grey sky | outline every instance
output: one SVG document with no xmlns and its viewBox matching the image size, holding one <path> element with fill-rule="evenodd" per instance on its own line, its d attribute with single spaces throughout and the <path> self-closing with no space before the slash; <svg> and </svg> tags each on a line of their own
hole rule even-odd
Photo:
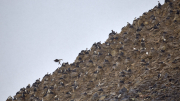
<svg viewBox="0 0 180 101">
<path fill-rule="evenodd" d="M 158 4 L 158 0 L 4 0 L 0 0 L 0 83 L 0 101 L 5 101 L 9 95 L 14 96 L 20 88 L 25 87 L 29 84 L 34 83 L 36 79 L 41 78 L 48 72 L 51 73 L 57 68 L 58 68 L 58 64 L 52 61 L 57 58 L 61 58 L 66 62 L 72 63 L 75 59 L 80 51 L 91 47 L 94 42 L 100 42 L 104 43 L 108 37 L 108 35 L 112 29 L 117 32 L 120 32 L 122 27 L 126 26 L 127 22 L 132 23 L 133 19 L 142 15 L 142 13 L 146 12 L 151 9 Z M 165 0 L 159 0 L 163 4 Z"/>
</svg>

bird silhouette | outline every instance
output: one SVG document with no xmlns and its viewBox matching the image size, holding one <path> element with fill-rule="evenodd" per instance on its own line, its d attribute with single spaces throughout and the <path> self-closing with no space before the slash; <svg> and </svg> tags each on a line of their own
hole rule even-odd
<svg viewBox="0 0 180 101">
<path fill-rule="evenodd" d="M 61 60 L 64 60 L 62 59 L 55 59 L 54 62 L 59 62 L 60 66 L 61 64 L 61 62 L 60 64 Z"/>
</svg>

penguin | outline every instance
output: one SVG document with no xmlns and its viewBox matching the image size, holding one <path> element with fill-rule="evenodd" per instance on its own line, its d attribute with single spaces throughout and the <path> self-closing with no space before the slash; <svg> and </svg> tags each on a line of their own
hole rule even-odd
<svg viewBox="0 0 180 101">
<path fill-rule="evenodd" d="M 143 58 L 141 61 L 142 62 L 146 62 Z"/>
<path fill-rule="evenodd" d="M 165 3 L 170 2 L 169 0 L 165 0 Z"/>
<path fill-rule="evenodd" d="M 75 64 L 73 63 L 69 64 L 72 66 L 75 66 Z"/>
<path fill-rule="evenodd" d="M 176 14 L 180 15 L 179 14 L 179 10 L 177 10 Z"/>
<path fill-rule="evenodd" d="M 118 40 L 118 37 L 115 37 L 114 40 Z"/>
<path fill-rule="evenodd" d="M 98 55 L 102 55 L 102 53 L 100 52 L 98 52 Z"/>
<path fill-rule="evenodd" d="M 141 26 L 144 27 L 145 26 L 144 23 L 141 23 Z"/>
<path fill-rule="evenodd" d="M 158 2 L 158 8 L 161 8 L 161 5 L 159 1 Z"/>
<path fill-rule="evenodd" d="M 64 86 L 64 83 L 62 82 L 60 82 L 61 86 Z"/>
<path fill-rule="evenodd" d="M 25 94 L 23 93 L 22 92 L 22 97 L 25 98 Z"/>
<path fill-rule="evenodd" d="M 158 29 L 157 25 L 156 25 L 152 28 L 157 29 Z"/>
<path fill-rule="evenodd" d="M 139 27 L 136 31 L 138 32 L 142 30 L 140 29 Z"/>
<path fill-rule="evenodd" d="M 85 53 L 85 54 L 89 54 L 89 50 L 88 49 Z"/>
<path fill-rule="evenodd" d="M 142 36 L 141 35 L 137 33 L 136 35 L 136 39 L 138 39 Z"/>
<path fill-rule="evenodd" d="M 103 89 L 101 88 L 97 91 L 103 91 Z"/>
<path fill-rule="evenodd" d="M 124 84 L 124 81 L 122 80 L 120 80 L 120 83 Z"/>
<path fill-rule="evenodd" d="M 111 56 L 113 56 L 109 53 L 106 55 Z"/>
<path fill-rule="evenodd" d="M 111 30 L 112 32 L 111 33 L 115 35 L 116 34 L 115 31 Z"/>
<path fill-rule="evenodd" d="M 107 62 L 105 63 L 109 62 L 109 61 L 105 59 L 104 62 Z"/>
<path fill-rule="evenodd" d="M 63 61 L 62 66 L 65 66 L 65 63 Z"/>
<path fill-rule="evenodd" d="M 72 72 L 76 72 L 76 69 L 73 69 Z"/>
<path fill-rule="evenodd" d="M 159 73 L 158 76 L 159 79 L 161 77 L 161 73 Z"/>
<path fill-rule="evenodd" d="M 133 48 L 134 51 L 138 51 L 138 49 L 137 48 Z"/>
<path fill-rule="evenodd" d="M 122 44 L 124 43 L 120 42 L 118 43 Z"/>
<path fill-rule="evenodd" d="M 27 87 L 26 88 L 26 89 L 29 88 L 30 88 L 30 84 L 29 83 Z"/>
<path fill-rule="evenodd" d="M 93 63 L 94 62 L 90 59 L 89 58 L 89 62 Z"/>
<path fill-rule="evenodd" d="M 8 100 L 12 100 L 12 97 L 10 96 L 9 95 Z"/>
<path fill-rule="evenodd" d="M 143 15 L 147 15 L 147 12 L 144 12 Z"/>
<path fill-rule="evenodd" d="M 133 28 L 133 25 L 130 25 L 129 28 Z"/>
<path fill-rule="evenodd" d="M 106 46 L 109 46 L 110 44 L 111 43 L 105 42 Z"/>
<path fill-rule="evenodd" d="M 97 43 L 97 45 L 101 45 L 101 41 Z"/>
<path fill-rule="evenodd" d="M 66 92 L 66 94 L 71 94 L 71 92 Z"/>
<path fill-rule="evenodd" d="M 100 71 L 97 70 L 92 73 L 96 74 Z"/>
<path fill-rule="evenodd" d="M 121 48 L 120 46 L 120 50 L 123 50 L 124 46 L 124 44 Z"/>
<path fill-rule="evenodd" d="M 127 24 L 127 25 L 131 25 L 128 21 Z"/>
<path fill-rule="evenodd" d="M 122 52 L 121 51 L 120 56 L 124 56 L 124 52 Z"/>
<path fill-rule="evenodd" d="M 169 6 L 172 7 L 173 5 L 172 1 L 171 3 L 170 1 Z"/>
<path fill-rule="evenodd" d="M 100 69 L 102 69 L 102 67 L 100 66 L 97 67 Z"/>
<path fill-rule="evenodd" d="M 141 42 L 141 46 L 144 47 L 145 47 L 145 43 L 143 42 Z"/>
</svg>

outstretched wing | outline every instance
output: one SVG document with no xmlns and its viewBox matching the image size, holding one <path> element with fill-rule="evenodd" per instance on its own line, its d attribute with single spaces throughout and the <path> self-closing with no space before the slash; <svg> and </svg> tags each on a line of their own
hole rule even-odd
<svg viewBox="0 0 180 101">
<path fill-rule="evenodd" d="M 59 59 L 55 59 L 54 62 L 59 62 Z"/>
</svg>

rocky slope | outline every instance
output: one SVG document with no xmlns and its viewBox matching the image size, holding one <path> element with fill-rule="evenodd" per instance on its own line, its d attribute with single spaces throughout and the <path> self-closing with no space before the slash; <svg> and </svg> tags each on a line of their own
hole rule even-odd
<svg viewBox="0 0 180 101">
<path fill-rule="evenodd" d="M 100 42 L 93 44 L 90 50 L 82 50 L 77 57 L 74 63 L 71 64 L 65 63 L 59 68 L 58 68 L 51 74 L 46 74 L 42 80 L 38 79 L 31 85 L 29 85 L 25 88 L 20 89 L 13 98 L 9 97 L 6 101 L 76 101 L 180 101 L 180 66 L 180 17 L 179 13 L 180 7 L 180 0 L 170 1 L 166 0 L 165 4 L 156 6 L 138 18 L 134 20 L 132 24 L 128 24 L 124 27 L 120 33 L 116 33 L 113 31 L 109 34 L 109 38 L 105 41 L 107 42 L 101 44 Z"/>
</svg>

